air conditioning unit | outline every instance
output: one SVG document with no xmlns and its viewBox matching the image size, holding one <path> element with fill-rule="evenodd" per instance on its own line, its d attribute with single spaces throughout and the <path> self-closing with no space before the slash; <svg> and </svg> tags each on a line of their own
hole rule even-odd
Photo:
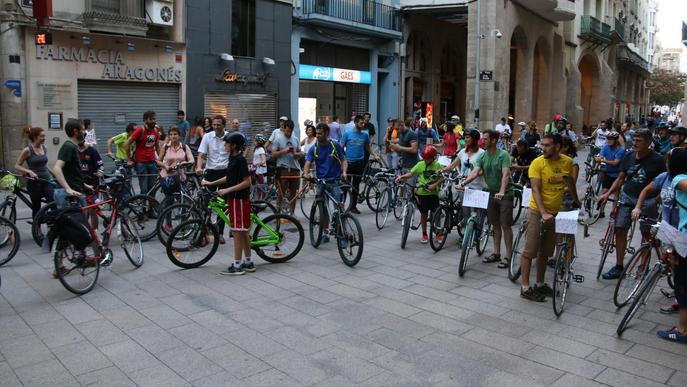
<svg viewBox="0 0 687 387">
<path fill-rule="evenodd" d="M 146 18 L 149 24 L 164 26 L 172 26 L 174 22 L 174 11 L 173 0 L 146 0 Z"/>
</svg>

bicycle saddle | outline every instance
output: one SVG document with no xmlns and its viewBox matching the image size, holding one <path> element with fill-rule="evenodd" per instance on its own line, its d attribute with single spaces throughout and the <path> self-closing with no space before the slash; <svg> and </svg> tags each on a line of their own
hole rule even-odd
<svg viewBox="0 0 687 387">
<path fill-rule="evenodd" d="M 267 204 L 265 203 L 251 203 L 251 212 L 255 213 L 255 214 L 259 213 L 267 208 Z"/>
</svg>

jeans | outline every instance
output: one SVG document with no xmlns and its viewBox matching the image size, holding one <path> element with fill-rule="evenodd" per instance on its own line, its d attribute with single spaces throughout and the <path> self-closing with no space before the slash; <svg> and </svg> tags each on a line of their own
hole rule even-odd
<svg viewBox="0 0 687 387">
<path fill-rule="evenodd" d="M 330 179 L 332 180 L 327 180 L 323 183 L 317 183 L 317 189 L 318 195 L 322 195 L 323 198 L 325 198 L 324 205 L 328 208 L 323 215 L 322 222 L 326 229 L 330 228 L 329 227 L 329 223 L 328 214 L 334 214 L 337 209 L 338 208 L 334 208 L 334 203 L 333 203 L 325 197 L 325 192 L 329 192 L 336 200 L 338 202 L 340 202 L 342 197 L 342 192 L 340 184 L 338 179 Z"/>
<path fill-rule="evenodd" d="M 136 163 L 136 173 L 139 175 L 146 175 L 138 177 L 140 189 L 140 194 L 147 194 L 152 188 L 154 184 L 159 171 L 157 165 L 154 161 L 148 162 Z"/>
<path fill-rule="evenodd" d="M 390 168 L 395 170 L 398 166 L 399 158 L 399 156 L 397 152 L 391 152 L 386 155 L 387 157 L 387 161 Z"/>
<path fill-rule="evenodd" d="M 34 218 L 36 214 L 41 207 L 42 206 L 41 199 L 45 198 L 47 203 L 53 202 L 53 193 L 54 189 L 51 183 L 45 181 L 35 180 L 27 180 L 27 190 L 29 194 L 31 201 L 32 218 Z"/>
</svg>

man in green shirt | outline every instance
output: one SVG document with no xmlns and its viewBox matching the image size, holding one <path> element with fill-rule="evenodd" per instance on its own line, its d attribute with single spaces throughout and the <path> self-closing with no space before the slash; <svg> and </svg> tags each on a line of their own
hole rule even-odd
<svg viewBox="0 0 687 387">
<path fill-rule="evenodd" d="M 58 182 L 62 188 L 54 190 L 54 198 L 58 208 L 63 208 L 67 206 L 66 199 L 69 196 L 81 196 L 85 188 L 84 179 L 81 170 L 79 151 L 78 144 L 83 143 L 85 139 L 85 132 L 83 124 L 80 120 L 74 119 L 69 119 L 65 126 L 65 131 L 69 139 L 64 142 L 58 153 L 58 159 L 53 168 L 52 172 Z M 83 204 L 85 205 L 85 199 Z"/>
<path fill-rule="evenodd" d="M 483 139 L 486 150 L 475 164 L 475 168 L 471 171 L 467 178 L 461 185 L 465 186 L 482 174 L 490 196 L 487 212 L 488 222 L 493 226 L 494 234 L 494 253 L 483 261 L 485 262 L 495 262 L 500 260 L 498 268 L 507 268 L 512 247 L 513 233 L 511 227 L 513 223 L 513 184 L 510 174 L 511 162 L 510 155 L 504 150 L 497 148 L 499 134 L 494 130 L 483 131 Z M 505 257 L 501 259 L 501 237 L 502 233 L 504 238 L 506 253 Z"/>
<path fill-rule="evenodd" d="M 134 123 L 129 123 L 126 128 L 125 131 L 107 140 L 107 155 L 111 158 L 122 161 L 127 161 L 127 153 L 125 147 L 125 145 L 130 135 L 135 128 L 136 124 Z M 112 147 L 113 143 L 116 147 L 116 153 L 114 156 L 112 152 Z M 132 148 L 131 153 L 133 153 L 133 148 L 135 145 Z"/>
</svg>

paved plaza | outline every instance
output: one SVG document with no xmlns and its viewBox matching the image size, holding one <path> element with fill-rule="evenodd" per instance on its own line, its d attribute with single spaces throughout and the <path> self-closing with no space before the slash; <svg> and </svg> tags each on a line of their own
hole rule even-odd
<svg viewBox="0 0 687 387">
<path fill-rule="evenodd" d="M 599 255 L 598 241 L 607 220 L 592 227 L 590 238 L 577 237 L 580 256 L 575 270 L 586 277 L 584 284 L 572 283 L 565 312 L 557 320 L 549 301 L 542 304 L 521 300 L 518 285 L 507 280 L 506 271 L 473 256 L 464 279 L 457 276 L 459 253 L 455 231 L 439 254 L 419 242 L 419 230 L 412 234 L 405 250 L 400 249 L 400 223 L 394 222 L 378 233 L 373 216 L 366 208 L 359 217 L 364 228 L 364 257 L 354 269 L 344 266 L 332 242 L 313 250 L 307 240 L 300 254 L 287 264 L 269 264 L 257 259 L 258 271 L 239 277 L 223 277 L 218 272 L 231 261 L 232 245 L 230 240 L 206 266 L 192 270 L 181 270 L 170 263 L 157 239 L 145 243 L 145 264 L 136 271 L 116 245 L 113 268 L 102 271 L 96 288 L 88 294 L 77 298 L 50 276 L 53 270 L 52 256 L 34 245 L 26 219 L 17 221 L 22 234 L 22 246 L 16 257 L 0 271 L 0 386 L 60 386 L 83 385 L 122 386 L 258 386 L 262 385 L 383 386 L 441 385 L 446 386 L 624 386 L 687 385 L 687 346 L 665 342 L 656 337 L 655 330 L 675 325 L 677 317 L 657 313 L 666 300 L 657 290 L 620 340 L 614 332 L 625 310 L 617 311 L 612 301 L 614 283 L 594 279 Z"/>
</svg>

